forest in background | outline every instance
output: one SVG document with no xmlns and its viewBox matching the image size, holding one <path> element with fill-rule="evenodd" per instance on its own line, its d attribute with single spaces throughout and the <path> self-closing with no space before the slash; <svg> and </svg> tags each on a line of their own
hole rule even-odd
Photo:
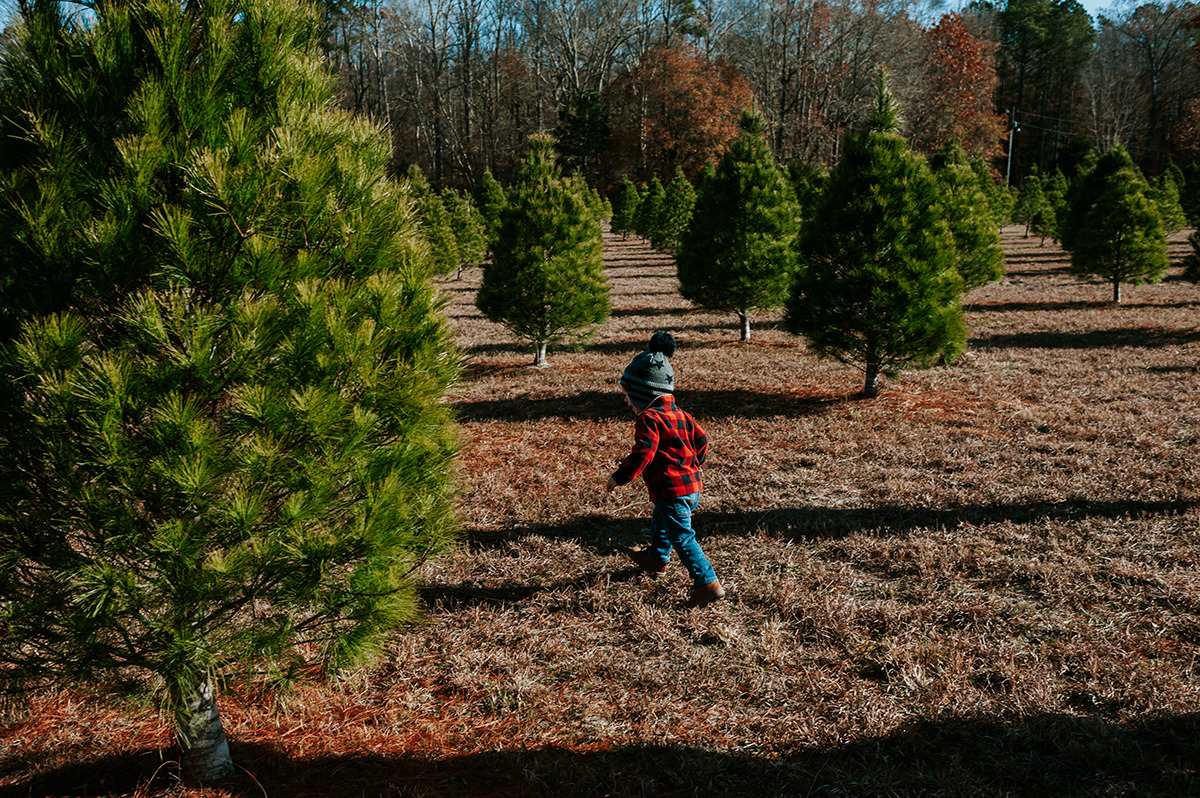
<svg viewBox="0 0 1200 798">
<path fill-rule="evenodd" d="M 819 168 L 835 163 L 842 134 L 860 124 L 870 104 L 874 73 L 884 66 L 905 109 L 904 133 L 916 150 L 930 154 L 955 137 L 969 153 L 987 156 L 997 177 L 1017 184 L 1030 172 L 1070 171 L 1088 145 L 1103 152 L 1119 141 L 1149 177 L 1173 162 L 1186 166 L 1200 158 L 1200 67 L 1195 49 L 1199 22 L 1195 3 L 1130 3 L 1094 20 L 1076 0 L 1013 0 L 1007 3 L 974 2 L 959 12 L 942 13 L 908 0 L 374 0 L 329 4 L 329 60 L 342 79 L 343 105 L 386 123 L 392 133 L 398 172 L 415 163 L 436 185 L 471 189 L 488 169 L 505 185 L 511 180 L 531 133 L 550 130 L 557 137 L 563 166 L 581 171 L 593 185 L 608 191 L 622 175 L 641 183 L 682 169 L 690 178 L 734 136 L 739 112 L 753 102 L 770 124 L 772 148 L 780 164 L 802 163 Z"/>
</svg>

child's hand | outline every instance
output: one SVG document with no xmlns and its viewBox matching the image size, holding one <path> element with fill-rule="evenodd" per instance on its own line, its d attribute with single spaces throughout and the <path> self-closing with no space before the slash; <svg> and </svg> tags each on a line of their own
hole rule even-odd
<svg viewBox="0 0 1200 798">
<path fill-rule="evenodd" d="M 610 476 L 606 486 L 606 491 L 611 494 L 618 486 L 614 478 Z"/>
</svg>

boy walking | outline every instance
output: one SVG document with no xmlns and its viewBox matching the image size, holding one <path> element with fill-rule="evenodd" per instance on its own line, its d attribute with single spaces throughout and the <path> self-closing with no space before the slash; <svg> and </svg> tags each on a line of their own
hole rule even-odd
<svg viewBox="0 0 1200 798">
<path fill-rule="evenodd" d="M 629 556 L 643 570 L 655 576 L 665 571 L 673 546 L 693 580 L 688 606 L 701 606 L 723 598 L 725 593 L 711 565 L 695 538 L 691 519 L 702 489 L 700 468 L 706 460 L 708 437 L 690 414 L 676 406 L 673 395 L 674 375 L 669 359 L 675 349 L 674 339 L 666 332 L 656 332 L 651 340 L 649 349 L 635 356 L 623 372 L 620 383 L 625 393 L 625 400 L 635 413 L 634 447 L 609 479 L 606 487 L 609 492 L 642 476 L 654 506 L 651 522 L 651 541 L 649 547 L 632 549 Z"/>
</svg>

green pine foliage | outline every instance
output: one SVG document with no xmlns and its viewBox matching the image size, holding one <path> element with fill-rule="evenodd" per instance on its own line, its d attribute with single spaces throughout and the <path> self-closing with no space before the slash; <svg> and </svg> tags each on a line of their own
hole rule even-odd
<svg viewBox="0 0 1200 798">
<path fill-rule="evenodd" d="M 970 166 L 976 177 L 977 183 L 987 199 L 994 222 L 998 228 L 1002 227 L 1007 224 L 1012 215 L 1014 197 L 1005 186 L 998 184 L 986 162 L 982 157 L 976 157 L 970 160 Z"/>
<path fill-rule="evenodd" d="M 450 214 L 446 208 L 439 194 L 435 191 L 416 165 L 411 165 L 407 171 L 405 178 L 407 190 L 415 200 L 418 211 L 418 225 L 427 243 L 435 270 L 439 275 L 446 275 L 456 271 L 459 267 L 460 259 L 459 248 Z"/>
<path fill-rule="evenodd" d="M 507 204 L 506 192 L 489 170 L 482 177 L 475 196 L 476 204 L 484 225 L 484 229 L 488 250 L 492 249 L 498 233 L 502 213 Z"/>
<path fill-rule="evenodd" d="M 750 341 L 750 312 L 759 308 L 777 308 L 782 305 L 795 268 L 794 241 L 799 228 L 799 211 L 791 184 L 776 166 L 765 138 L 762 116 L 747 111 L 741 118 L 741 137 L 732 143 L 713 172 L 707 174 L 700 183 L 691 222 L 681 240 L 676 260 L 682 295 L 696 306 L 735 313 L 740 321 L 741 341 Z"/>
<path fill-rule="evenodd" d="M 829 173 L 822 164 L 815 165 L 802 161 L 797 160 L 788 165 L 788 176 L 793 186 L 802 217 L 806 218 L 816 206 L 829 180 Z"/>
<path fill-rule="evenodd" d="M 1063 231 L 1063 242 L 1071 254 L 1071 272 L 1080 279 L 1101 278 L 1113 285 L 1113 302 L 1120 303 L 1122 284 L 1136 285 L 1161 281 L 1168 268 L 1165 237 L 1160 216 L 1145 180 L 1122 146 L 1117 145 L 1099 159 L 1094 168 L 1081 177 L 1077 190 L 1072 193 Z"/>
<path fill-rule="evenodd" d="M 635 232 L 635 221 L 640 197 L 634 184 L 626 175 L 619 183 L 613 195 L 612 203 L 611 227 L 613 232 L 621 234 L 623 239 L 627 239 L 629 232 Z"/>
<path fill-rule="evenodd" d="M 488 319 L 506 325 L 515 335 L 533 345 L 536 365 L 545 367 L 547 344 L 582 335 L 608 317 L 610 310 L 608 286 L 603 274 L 602 237 L 599 222 L 576 186 L 563 178 L 555 161 L 553 139 L 545 134 L 531 136 L 529 153 L 522 164 L 518 180 L 510 189 L 493 250 L 493 261 L 485 266 L 476 304 Z"/>
<path fill-rule="evenodd" d="M 696 200 L 696 191 L 681 170 L 677 170 L 675 177 L 666 188 L 663 202 L 660 212 L 660 223 L 655 233 L 657 237 L 652 237 L 652 243 L 656 249 L 672 253 L 677 252 L 681 239 L 691 220 Z"/>
<path fill-rule="evenodd" d="M 1167 170 L 1158 176 L 1150 185 L 1150 196 L 1159 212 L 1163 226 L 1163 231 L 1167 236 L 1184 229 L 1187 225 L 1187 218 L 1181 203 L 1179 187 L 1175 175 L 1172 171 Z"/>
<path fill-rule="evenodd" d="M 1067 211 L 1067 199 L 1069 192 L 1069 185 L 1065 176 L 1061 170 L 1056 168 L 1054 172 L 1043 181 L 1043 191 L 1049 215 L 1045 225 L 1039 225 L 1035 231 L 1039 235 L 1057 240 L 1061 240 L 1061 227 Z"/>
<path fill-rule="evenodd" d="M 1046 199 L 1040 176 L 1035 172 L 1029 175 L 1024 179 L 1016 196 L 1013 211 L 1014 222 L 1025 225 L 1024 237 L 1028 238 L 1032 232 L 1036 232 L 1043 229 L 1050 223 L 1051 211 Z"/>
<path fill-rule="evenodd" d="M 989 202 L 983 192 L 962 148 L 954 141 L 940 151 L 931 162 L 941 195 L 946 218 L 957 249 L 956 267 L 966 290 L 999 281 L 1005 274 L 1004 253 L 1000 246 L 999 235 Z"/>
<path fill-rule="evenodd" d="M 939 199 L 939 189 L 924 159 L 911 152 L 896 131 L 896 109 L 881 75 L 873 120 L 864 130 L 846 136 L 841 158 L 813 215 L 805 221 L 799 244 L 799 269 L 785 315 L 786 329 L 806 337 L 818 355 L 834 358 L 865 371 L 864 396 L 878 395 L 881 375 L 894 375 L 902 369 L 953 361 L 965 346 L 966 333 L 960 301 L 964 286 L 955 265 L 957 249 Z"/>
<path fill-rule="evenodd" d="M 0 664 L 5 690 L 71 685 L 159 694 L 174 716 L 191 777 L 215 780 L 233 772 L 213 693 L 228 679 L 250 674 L 276 684 L 373 657 L 386 635 L 415 613 L 411 574 L 424 559 L 447 547 L 454 535 L 453 476 L 457 436 L 444 396 L 460 368 L 405 191 L 386 176 L 391 149 L 386 131 L 337 110 L 333 79 L 322 68 L 320 18 L 300 4 L 271 0 L 210 4 L 153 1 L 96 5 L 87 27 L 73 27 L 53 1 L 32 4 L 0 66 L 2 310 L 10 330 L 0 343 Z"/>
<path fill-rule="evenodd" d="M 661 223 L 663 206 L 665 199 L 665 189 L 658 178 L 654 177 L 642 190 L 635 219 L 635 232 L 642 238 L 651 242 L 660 237 L 658 230 Z"/>
<path fill-rule="evenodd" d="M 476 209 L 471 199 L 452 189 L 446 189 L 441 194 L 442 203 L 449 217 L 450 226 L 457 246 L 459 277 L 463 268 L 477 266 L 485 260 L 487 252 L 487 245 L 483 219 Z"/>
</svg>

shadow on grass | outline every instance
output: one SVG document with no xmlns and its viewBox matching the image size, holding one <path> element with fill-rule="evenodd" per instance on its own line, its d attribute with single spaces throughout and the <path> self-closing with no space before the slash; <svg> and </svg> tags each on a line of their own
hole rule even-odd
<svg viewBox="0 0 1200 798">
<path fill-rule="evenodd" d="M 460 402 L 456 405 L 459 419 L 465 422 L 504 421 L 533 421 L 545 419 L 605 421 L 614 420 L 632 421 L 629 410 L 624 406 L 617 382 L 619 374 L 614 371 L 612 391 L 584 391 L 570 396 L 542 399 L 520 398 Z M 817 414 L 843 402 L 858 401 L 858 395 L 836 396 L 814 396 L 768 393 L 740 390 L 680 390 L 676 396 L 680 407 L 690 412 L 701 422 L 719 418 L 772 418 L 778 416 L 796 417 Z M 635 347 L 627 351 L 641 351 Z"/>
<path fill-rule="evenodd" d="M 1055 520 L 1124 519 L 1182 515 L 1200 506 L 1194 501 L 1083 500 L 1079 501 L 968 505 L 938 509 L 916 508 L 893 505 L 853 508 L 796 507 L 771 509 L 755 512 L 731 512 L 705 511 L 703 500 L 694 517 L 701 540 L 725 536 L 732 537 L 756 533 L 794 540 L 836 539 L 859 533 L 905 535 L 917 530 L 955 529 L 964 524 L 981 526 L 1005 523 L 1026 524 Z M 646 520 L 592 514 L 577 517 L 565 524 L 534 524 L 498 530 L 466 530 L 466 541 L 473 550 L 495 548 L 529 536 L 573 540 L 601 554 L 610 554 L 629 545 L 643 543 Z"/>
<path fill-rule="evenodd" d="M 652 745 L 523 748 L 461 755 L 416 754 L 387 750 L 302 757 L 268 744 L 231 742 L 231 754 L 241 769 L 221 794 L 246 798 L 257 796 L 322 796 L 326 798 L 397 795 L 503 798 L 522 796 L 806 796 L 995 796 L 1194 795 L 1200 776 L 1200 714 L 1168 714 L 1128 723 L 1100 714 L 1071 715 L 1042 713 L 1008 719 L 948 718 L 916 721 L 888 734 L 823 746 L 798 747 L 777 755 Z M 138 751 L 51 771 L 6 795 L 70 796 L 178 794 L 179 785 L 171 767 L 158 770 L 158 751 Z"/>
<path fill-rule="evenodd" d="M 1186 344 L 1200 341 L 1200 329 L 1174 330 L 1157 327 L 1132 327 L 1074 333 L 1051 331 L 985 336 L 971 339 L 970 346 L 975 349 L 1100 349 L 1132 347 L 1137 348 L 1156 348 Z"/>
</svg>

